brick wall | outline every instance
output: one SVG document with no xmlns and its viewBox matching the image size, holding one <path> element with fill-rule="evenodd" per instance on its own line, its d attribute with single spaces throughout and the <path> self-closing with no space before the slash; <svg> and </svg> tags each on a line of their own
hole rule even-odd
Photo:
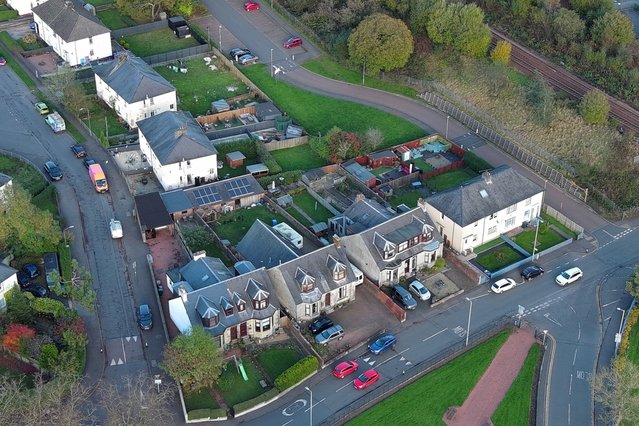
<svg viewBox="0 0 639 426">
<path fill-rule="evenodd" d="M 372 282 L 368 278 L 364 277 L 364 285 L 368 286 L 373 292 L 376 298 L 388 308 L 396 317 L 400 322 L 404 322 L 406 319 L 406 311 L 400 307 L 387 295 L 382 291 Z"/>
</svg>

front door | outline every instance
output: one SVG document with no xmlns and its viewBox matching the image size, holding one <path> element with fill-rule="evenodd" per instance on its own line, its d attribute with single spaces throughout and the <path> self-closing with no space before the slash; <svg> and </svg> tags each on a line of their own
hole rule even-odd
<svg viewBox="0 0 639 426">
<path fill-rule="evenodd" d="M 231 341 L 236 340 L 238 337 L 237 331 L 237 327 L 235 326 L 234 325 L 231 329 Z"/>
<path fill-rule="evenodd" d="M 325 305 L 326 307 L 330 307 L 331 305 L 331 296 L 330 292 L 328 293 L 326 293 L 325 300 Z"/>
<path fill-rule="evenodd" d="M 247 323 L 245 322 L 240 324 L 240 337 L 243 337 L 248 335 L 247 330 Z"/>
</svg>

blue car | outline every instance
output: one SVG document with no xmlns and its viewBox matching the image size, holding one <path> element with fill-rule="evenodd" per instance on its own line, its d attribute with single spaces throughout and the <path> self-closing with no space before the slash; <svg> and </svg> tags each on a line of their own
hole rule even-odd
<svg viewBox="0 0 639 426">
<path fill-rule="evenodd" d="M 397 338 L 390 334 L 384 334 L 368 345 L 370 350 L 373 354 L 377 355 L 389 349 L 394 347 L 397 342 Z"/>
</svg>

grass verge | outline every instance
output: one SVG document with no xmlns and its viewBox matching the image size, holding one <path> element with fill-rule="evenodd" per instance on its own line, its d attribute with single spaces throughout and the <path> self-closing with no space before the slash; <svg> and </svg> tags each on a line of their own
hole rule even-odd
<svg viewBox="0 0 639 426">
<path fill-rule="evenodd" d="M 476 347 L 397 392 L 346 424 L 351 426 L 385 424 L 391 419 L 394 424 L 439 425 L 444 425 L 442 418 L 448 408 L 452 406 L 461 406 L 468 395 L 485 371 L 496 354 L 508 337 L 508 332 L 503 331 L 484 343 Z"/>
</svg>

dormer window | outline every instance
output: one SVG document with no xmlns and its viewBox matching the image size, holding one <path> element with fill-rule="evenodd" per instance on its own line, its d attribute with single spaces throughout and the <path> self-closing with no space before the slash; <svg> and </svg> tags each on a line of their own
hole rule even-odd
<svg viewBox="0 0 639 426">
<path fill-rule="evenodd" d="M 236 292 L 233 295 L 233 301 L 238 312 L 242 312 L 246 310 L 246 303 L 240 295 Z"/>
<path fill-rule="evenodd" d="M 93 40 L 92 37 L 89 37 L 89 44 L 93 44 Z"/>
<path fill-rule="evenodd" d="M 237 308 L 238 312 L 242 312 L 246 310 L 246 306 L 245 302 L 241 301 L 237 306 Z"/>
<path fill-rule="evenodd" d="M 206 328 L 209 328 L 214 327 L 218 324 L 218 320 L 219 321 L 217 316 L 213 316 L 215 317 L 201 318 L 202 326 Z"/>
<path fill-rule="evenodd" d="M 400 243 L 398 249 L 400 253 L 408 248 L 408 242 L 402 242 L 404 243 Z"/>
<path fill-rule="evenodd" d="M 327 259 L 327 264 L 326 262 L 327 267 L 331 270 L 334 281 L 340 281 L 346 278 L 346 267 L 343 263 L 336 260 L 333 256 L 329 255 Z"/>
<path fill-rule="evenodd" d="M 262 310 L 267 308 L 269 304 L 269 301 L 267 297 L 266 299 L 258 300 L 253 300 L 253 308 L 256 310 Z"/>
<path fill-rule="evenodd" d="M 261 310 L 266 309 L 269 305 L 269 298 L 270 294 L 262 284 L 250 278 L 247 284 L 246 291 L 251 299 L 252 305 L 254 310 Z"/>
<path fill-rule="evenodd" d="M 220 305 L 222 308 L 226 317 L 233 315 L 234 311 L 234 307 L 232 303 L 231 303 L 224 297 L 223 296 L 220 300 Z"/>
<path fill-rule="evenodd" d="M 395 256 L 395 252 L 394 247 L 391 247 L 384 252 L 384 258 L 385 260 L 393 258 Z"/>
<path fill-rule="evenodd" d="M 301 292 L 306 293 L 312 291 L 315 287 L 315 278 L 313 277 L 301 268 L 298 267 L 295 273 L 295 279 L 299 287 Z"/>
<path fill-rule="evenodd" d="M 225 308 L 224 312 L 227 317 L 233 315 L 233 308 L 231 307 L 226 309 Z"/>
</svg>

